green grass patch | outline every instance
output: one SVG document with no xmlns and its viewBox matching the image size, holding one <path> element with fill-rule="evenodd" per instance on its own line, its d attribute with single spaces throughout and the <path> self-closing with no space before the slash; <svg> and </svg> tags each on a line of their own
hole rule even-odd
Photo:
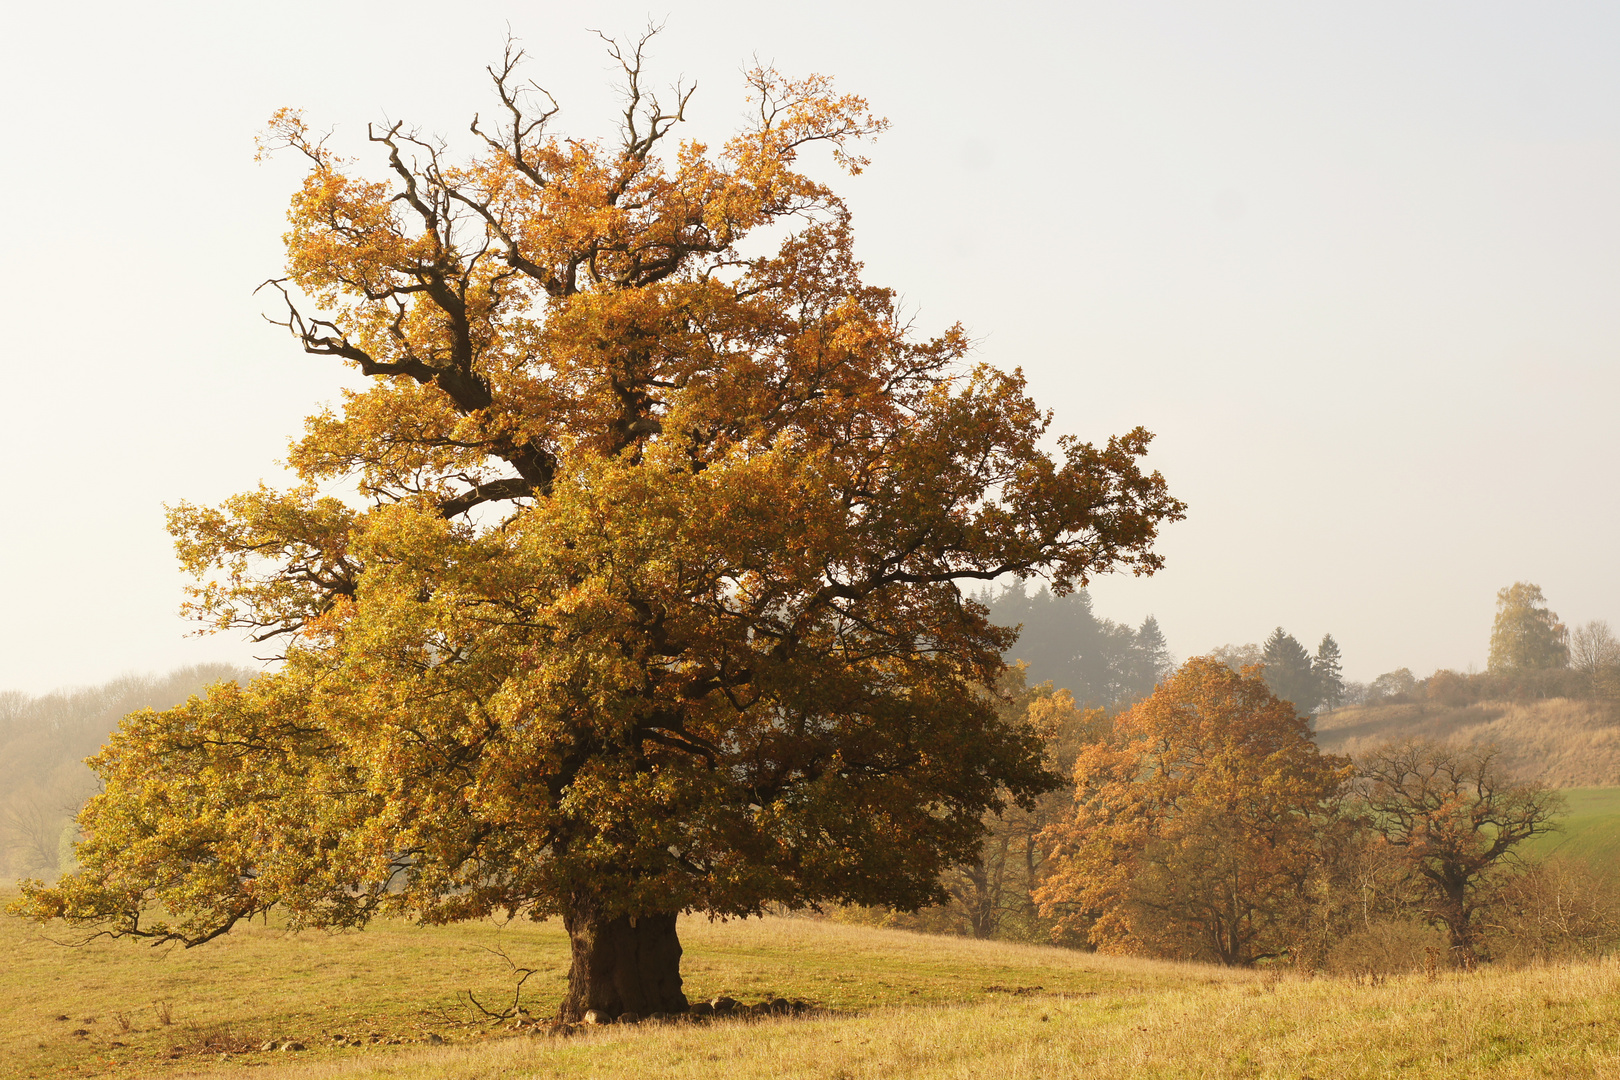
<svg viewBox="0 0 1620 1080">
<path fill-rule="evenodd" d="M 1526 855 L 1541 858 L 1555 855 L 1585 861 L 1596 873 L 1620 879 L 1620 788 L 1570 788 L 1559 791 L 1568 804 L 1568 812 L 1560 818 L 1561 831 L 1536 838 L 1523 846 Z"/>
</svg>

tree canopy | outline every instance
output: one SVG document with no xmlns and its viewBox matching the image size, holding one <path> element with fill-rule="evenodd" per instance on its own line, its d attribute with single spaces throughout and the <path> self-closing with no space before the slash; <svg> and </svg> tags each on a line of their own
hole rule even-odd
<svg viewBox="0 0 1620 1080">
<path fill-rule="evenodd" d="M 1081 750 L 1074 767 L 1075 805 L 1071 815 L 1047 829 L 1052 869 L 1037 897 L 1046 912 L 1103 948 L 1241 965 L 1286 952 L 1292 943 L 1292 922 L 1305 903 L 1307 880 L 1320 861 L 1319 838 L 1351 770 L 1346 760 L 1320 755 L 1298 710 L 1273 694 L 1254 667 L 1240 674 L 1212 657 L 1194 657 L 1139 704 L 1119 715 L 1110 736 Z"/>
<path fill-rule="evenodd" d="M 1521 581 L 1498 591 L 1497 608 L 1490 640 L 1488 666 L 1490 670 L 1504 672 L 1538 670 L 1565 667 L 1569 659 L 1567 630 L 1548 606 L 1539 586 Z"/>
<path fill-rule="evenodd" d="M 1451 947 L 1464 968 L 1473 968 L 1479 949 L 1478 912 L 1496 884 L 1517 866 L 1519 844 L 1553 830 L 1564 805 L 1561 796 L 1539 784 L 1513 782 L 1499 764 L 1495 751 L 1488 747 L 1454 747 L 1414 740 L 1381 747 L 1361 759 L 1357 788 L 1371 827 L 1397 855 L 1408 884 L 1417 890 L 1425 917 L 1447 931 Z"/>
<path fill-rule="evenodd" d="M 247 685 L 223 684 L 175 709 L 134 714 L 93 763 L 106 787 L 81 813 L 80 870 L 53 887 L 31 884 L 19 909 L 134 936 L 199 944 L 274 906 L 298 926 L 355 927 L 384 912 L 443 922 L 499 911 L 564 918 L 575 947 L 564 1016 L 682 1009 L 676 914 L 750 915 L 768 903 L 864 902 L 910 907 L 941 898 L 940 870 L 974 857 L 987 809 L 1031 800 L 1052 785 L 1035 733 L 998 712 L 991 697 L 1010 638 L 962 586 L 1043 574 L 1061 594 L 1108 570 L 1155 571 L 1157 530 L 1183 512 L 1159 475 L 1140 468 L 1151 436 L 1139 428 L 1097 445 L 1066 436 L 1041 449 L 1052 419 L 1028 397 L 1021 374 L 970 362 L 962 329 L 915 337 L 888 290 L 863 281 L 846 204 L 798 164 L 815 147 L 858 174 L 857 141 L 884 130 L 863 99 L 765 69 L 749 73 L 750 121 L 720 148 L 671 138 L 693 95 L 648 90 L 641 46 L 611 47 L 623 66 L 626 103 L 616 140 L 561 136 L 551 95 L 519 79 L 520 52 L 492 68 L 497 118 L 473 120 L 478 152 L 463 158 L 399 122 L 368 130 L 382 175 L 368 176 L 286 109 L 274 117 L 263 148 L 300 156 L 308 173 L 291 200 L 284 324 L 306 351 L 351 365 L 372 383 L 310 418 L 288 457 L 300 483 L 286 491 L 260 486 L 212 508 L 181 503 L 170 516 L 182 564 L 198 577 L 190 609 L 210 625 L 281 643 L 285 663 Z"/>
</svg>

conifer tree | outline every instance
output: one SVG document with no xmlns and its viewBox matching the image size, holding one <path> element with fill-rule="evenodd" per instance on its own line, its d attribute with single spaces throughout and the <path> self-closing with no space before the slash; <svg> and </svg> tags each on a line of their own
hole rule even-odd
<svg viewBox="0 0 1620 1080">
<path fill-rule="evenodd" d="M 1278 626 L 1265 642 L 1263 648 L 1264 680 L 1278 698 L 1290 702 L 1303 713 L 1313 713 L 1320 702 L 1319 686 L 1309 654 L 1298 641 Z"/>
<path fill-rule="evenodd" d="M 1136 631 L 1129 651 L 1130 665 L 1124 700 L 1135 700 L 1150 694 L 1158 683 L 1176 669 L 1170 651 L 1156 618 L 1150 613 Z"/>
<path fill-rule="evenodd" d="M 1335 708 L 1342 702 L 1344 691 L 1340 647 L 1331 634 L 1325 634 L 1319 645 L 1316 655 L 1312 662 L 1312 669 L 1318 684 L 1319 703 L 1329 709 Z"/>
</svg>

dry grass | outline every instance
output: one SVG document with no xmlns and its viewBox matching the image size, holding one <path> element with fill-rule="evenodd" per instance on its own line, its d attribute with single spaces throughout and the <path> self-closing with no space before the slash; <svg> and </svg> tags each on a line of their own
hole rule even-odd
<svg viewBox="0 0 1620 1080">
<path fill-rule="evenodd" d="M 474 1046 L 451 1046 L 386 1058 L 289 1064 L 254 1071 L 259 1080 L 561 1078 L 658 1076 L 676 1080 L 801 1080 L 1021 1078 L 1327 1078 L 1600 1077 L 1620 1073 L 1620 965 L 1597 966 L 1393 981 L 1374 987 L 1326 981 L 1203 979 L 1188 971 L 1181 986 L 1106 994 L 1005 997 L 969 1005 L 879 1008 L 857 1016 L 684 1027 L 612 1029 L 573 1038 L 517 1037 Z M 228 1066 L 196 1074 L 211 1077 L 238 1075 L 241 1069 Z"/>
<path fill-rule="evenodd" d="M 1255 1077 L 1588 1077 L 1620 1075 L 1620 963 L 1361 984 L 1178 965 L 804 920 L 686 921 L 686 982 L 694 998 L 724 993 L 750 1000 L 772 993 L 815 1000 L 828 1011 L 819 1016 L 693 1026 L 609 1028 L 569 1037 L 523 1034 L 469 1023 L 456 991 L 472 987 L 492 996 L 504 981 L 505 964 L 484 949 L 497 947 L 543 969 L 534 1011 L 554 1009 L 561 986 L 564 936 L 552 926 L 479 924 L 438 930 L 386 924 L 360 935 L 291 937 L 260 925 L 203 949 L 165 954 L 114 941 L 71 950 L 47 943 L 31 926 L 0 919 L 0 1076 L 252 1077 L 257 1080 L 610 1077 L 838 1078 Z M 260 1051 L 270 1039 L 302 1041 L 307 1052 Z M 435 1035 L 448 1039 L 444 1046 L 387 1042 Z M 158 1022 L 159 1002 L 172 1002 L 172 1025 Z"/>
<path fill-rule="evenodd" d="M 1620 729 L 1611 707 L 1599 702 L 1556 698 L 1530 702 L 1487 702 L 1464 706 L 1448 706 L 1436 703 L 1384 705 L 1348 708 L 1323 715 L 1317 722 L 1317 741 L 1326 752 L 1357 754 L 1394 740 L 1417 737 L 1456 743 L 1493 743 L 1501 750 L 1503 766 L 1519 779 L 1540 781 L 1554 787 L 1620 787 Z"/>
<path fill-rule="evenodd" d="M 284 1062 L 288 1055 L 258 1050 L 266 1042 L 298 1041 L 311 1048 L 300 1056 L 349 1065 L 362 1056 L 395 1054 L 436 1035 L 457 1044 L 493 1037 L 460 996 L 469 989 L 490 1005 L 510 1003 L 512 979 L 495 949 L 538 971 L 525 986 L 524 1004 L 535 1016 L 553 1015 L 561 999 L 567 964 L 567 940 L 559 926 L 521 922 L 430 929 L 386 922 L 359 934 L 288 936 L 275 927 L 255 924 L 196 950 L 153 950 L 134 943 L 101 940 L 79 949 L 57 945 L 32 925 L 3 916 L 0 929 L 0 1076 L 182 1075 L 229 1053 L 231 1064 Z M 1202 969 L 1095 957 L 1039 947 L 997 945 L 785 918 L 713 924 L 700 918 L 682 922 L 687 990 L 695 1000 L 724 994 L 748 1001 L 779 995 L 807 1000 L 844 1015 L 887 1007 L 960 1005 L 1006 996 L 987 987 L 1041 987 L 1043 993 L 1127 995 L 1202 977 Z M 1236 972 L 1223 978 L 1247 982 L 1252 977 Z"/>
</svg>

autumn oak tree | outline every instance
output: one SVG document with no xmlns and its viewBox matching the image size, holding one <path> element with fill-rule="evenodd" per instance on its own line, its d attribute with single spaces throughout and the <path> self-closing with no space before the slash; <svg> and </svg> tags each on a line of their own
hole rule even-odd
<svg viewBox="0 0 1620 1080">
<path fill-rule="evenodd" d="M 124 935 L 197 945 L 274 906 L 297 927 L 354 927 L 387 912 L 436 923 L 506 912 L 563 919 L 573 945 L 564 1015 L 682 1010 L 677 914 L 748 915 L 771 903 L 857 902 L 912 907 L 941 899 L 940 871 L 975 856 L 985 811 L 1049 788 L 1035 733 L 1003 719 L 978 687 L 995 685 L 1010 637 L 961 586 L 1042 573 L 1066 590 L 1105 570 L 1155 571 L 1155 533 L 1183 508 L 1139 463 L 1151 436 L 1139 428 L 1098 446 L 1066 438 L 1040 449 L 1049 422 L 1016 374 L 969 362 L 961 329 L 920 340 L 897 314 L 893 292 L 862 281 L 846 205 L 797 161 L 816 147 L 856 174 L 855 142 L 884 128 L 861 98 L 836 93 L 827 78 L 750 74 L 751 122 L 719 149 L 671 138 L 692 97 L 647 92 L 640 45 L 619 49 L 626 102 L 616 142 L 561 137 L 551 96 L 519 80 L 516 51 L 491 71 L 499 114 L 472 122 L 478 153 L 463 160 L 399 123 L 370 130 L 382 175 L 365 176 L 286 110 L 273 119 L 266 148 L 302 155 L 309 172 L 291 202 L 284 322 L 306 351 L 349 364 L 372 383 L 311 417 L 289 456 L 302 482 L 286 491 L 259 486 L 215 508 L 180 504 L 170 521 L 201 618 L 283 644 L 284 664 L 244 686 L 226 684 L 171 711 L 133 714 L 94 763 L 106 787 L 82 813 L 81 869 L 52 888 L 30 883 L 19 909 Z"/>
<path fill-rule="evenodd" d="M 1514 782 L 1501 767 L 1495 750 L 1489 747 L 1457 747 L 1415 740 L 1387 745 L 1363 756 L 1356 787 L 1372 831 L 1394 854 L 1397 871 L 1414 893 L 1419 911 L 1432 924 L 1445 929 L 1456 961 L 1467 970 L 1475 967 L 1481 947 L 1480 911 L 1523 866 L 1516 849 L 1524 842 L 1555 830 L 1564 805 L 1560 795 L 1538 784 Z"/>
<path fill-rule="evenodd" d="M 1301 714 L 1270 691 L 1257 665 L 1238 673 L 1214 657 L 1194 657 L 1158 686 L 1153 694 L 1118 716 L 1109 736 L 1083 749 L 1074 765 L 1075 804 L 1069 816 L 1047 829 L 1050 871 L 1036 898 L 1060 931 L 1084 935 L 1101 948 L 1240 966 L 1290 951 L 1313 871 L 1335 835 L 1336 803 L 1351 774 L 1349 761 L 1320 754 Z"/>
</svg>

